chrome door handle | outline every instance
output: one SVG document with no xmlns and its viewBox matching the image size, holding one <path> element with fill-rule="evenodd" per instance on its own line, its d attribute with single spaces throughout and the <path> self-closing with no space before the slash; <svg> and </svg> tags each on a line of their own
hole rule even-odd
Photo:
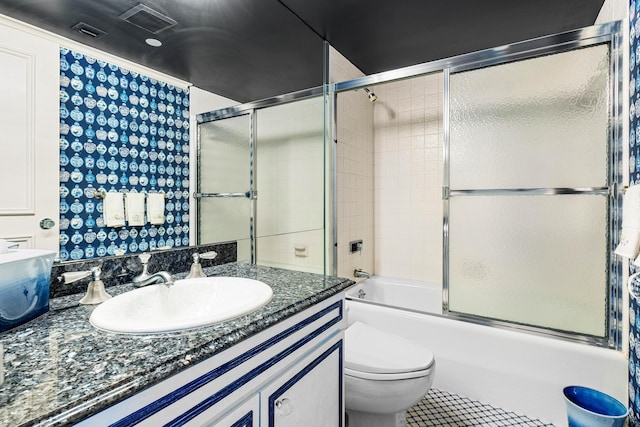
<svg viewBox="0 0 640 427">
<path fill-rule="evenodd" d="M 282 398 L 284 399 L 280 399 L 275 402 L 275 406 L 278 412 L 281 416 L 285 417 L 291 414 L 293 410 L 291 401 L 287 398 Z"/>
</svg>

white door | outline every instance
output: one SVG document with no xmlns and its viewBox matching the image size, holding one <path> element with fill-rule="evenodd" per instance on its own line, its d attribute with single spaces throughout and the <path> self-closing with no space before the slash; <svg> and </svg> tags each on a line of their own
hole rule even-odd
<svg viewBox="0 0 640 427">
<path fill-rule="evenodd" d="M 59 217 L 59 48 L 56 43 L 12 27 L 0 20 L 0 238 L 21 243 L 19 247 L 46 249 L 58 251 Z M 54 221 L 54 225 L 43 223 L 43 227 L 52 226 L 47 229 L 41 227 L 40 222 L 48 218 Z"/>
</svg>

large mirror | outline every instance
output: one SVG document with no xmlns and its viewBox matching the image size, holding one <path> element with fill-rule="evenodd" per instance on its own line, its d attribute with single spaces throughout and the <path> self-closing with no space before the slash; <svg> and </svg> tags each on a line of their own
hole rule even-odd
<svg viewBox="0 0 640 427">
<path fill-rule="evenodd" d="M 197 187 L 197 133 L 193 119 L 197 113 L 317 86 L 323 84 L 324 41 L 279 2 L 238 2 L 216 7 L 201 2 L 190 5 L 188 13 L 177 6 L 164 5 L 163 13 L 177 17 L 187 32 L 170 29 L 160 34 L 165 43 L 156 56 L 148 45 L 144 54 L 138 44 L 140 32 L 128 23 L 116 22 L 127 2 L 113 2 L 108 5 L 75 5 L 71 8 L 62 0 L 47 2 L 47 20 L 40 19 L 43 12 L 40 2 L 25 4 L 3 2 L 0 12 L 68 38 L 59 38 L 0 16 L 0 29 L 7 44 L 0 42 L 3 51 L 0 62 L 11 77 L 3 86 L 16 102 L 4 104 L 0 130 L 12 138 L 11 153 L 1 164 L 3 182 L 15 181 L 8 200 L 0 206 L 0 238 L 19 242 L 22 247 L 45 247 L 59 252 L 61 262 L 140 252 L 166 247 L 179 247 L 196 244 L 196 217 L 192 195 Z M 67 21 L 86 21 L 91 14 L 99 17 L 108 34 L 91 39 L 67 25 Z M 272 54 L 282 39 L 295 33 L 297 48 Z M 202 27 L 204 14 L 218 20 L 217 31 Z M 159 204 L 163 218 L 154 224 L 148 211 Z M 260 47 L 251 42 L 261 32 L 272 36 L 261 38 Z M 113 206 L 113 197 L 104 195 L 115 192 L 123 193 Z M 239 38 L 246 26 L 252 26 L 251 33 Z M 131 215 L 136 213 L 145 219 L 137 223 Z M 122 212 L 123 220 L 113 222 Z M 36 61 L 23 59 L 30 54 Z M 151 194 L 164 194 L 159 200 Z M 212 152 L 223 159 L 226 154 Z M 322 108 L 317 119 L 322 123 Z M 240 211 L 232 210 L 230 219 Z"/>
</svg>

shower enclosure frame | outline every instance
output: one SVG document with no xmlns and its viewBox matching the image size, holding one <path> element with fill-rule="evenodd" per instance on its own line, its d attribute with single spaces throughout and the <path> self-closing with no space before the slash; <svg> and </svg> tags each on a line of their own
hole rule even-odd
<svg viewBox="0 0 640 427">
<path fill-rule="evenodd" d="M 335 112 L 338 93 L 438 72 L 442 72 L 444 81 L 443 124 L 444 133 L 443 158 L 444 170 L 443 175 L 443 316 L 479 324 L 520 330 L 537 334 L 548 335 L 567 340 L 620 350 L 622 346 L 623 311 L 624 272 L 622 258 L 614 254 L 613 250 L 618 242 L 623 189 L 623 172 L 620 167 L 623 161 L 622 86 L 623 46 L 622 21 L 608 23 L 543 37 L 376 74 L 330 85 L 335 113 L 330 117 L 332 132 L 335 132 L 337 118 Z M 450 312 L 448 295 L 449 287 L 449 196 L 468 194 L 476 190 L 459 190 L 455 193 L 449 189 L 449 140 L 450 136 L 449 97 L 449 78 L 451 73 L 475 69 L 577 49 L 598 44 L 610 44 L 610 91 L 609 158 L 609 187 L 587 188 L 567 188 L 545 189 L 540 188 L 497 190 L 492 194 L 545 194 L 596 194 L 608 196 L 609 200 L 607 274 L 609 286 L 607 298 L 607 333 L 604 338 L 520 324 L 477 316 Z"/>
</svg>

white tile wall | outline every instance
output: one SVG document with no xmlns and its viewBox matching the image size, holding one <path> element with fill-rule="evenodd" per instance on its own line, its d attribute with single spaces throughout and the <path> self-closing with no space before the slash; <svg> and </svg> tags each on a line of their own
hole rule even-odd
<svg viewBox="0 0 640 427">
<path fill-rule="evenodd" d="M 443 81 L 442 73 L 370 87 L 379 99 L 372 105 L 363 90 L 339 93 L 337 104 L 337 211 L 338 233 L 338 275 L 353 278 L 353 269 L 362 268 L 369 273 L 441 283 L 442 275 L 442 153 L 443 137 L 442 114 Z M 333 48 L 330 57 L 332 82 L 360 78 L 362 74 Z M 363 253 L 349 254 L 349 242 L 357 239 L 365 241 Z"/>
<path fill-rule="evenodd" d="M 363 89 L 352 92 L 338 93 L 337 108 L 337 155 L 337 245 L 338 276 L 354 278 L 353 273 L 357 267 L 373 274 L 374 235 L 373 212 L 373 186 L 374 108 Z M 334 82 L 348 80 L 363 76 L 364 74 L 338 52 L 332 48 L 330 54 L 330 80 Z M 363 240 L 363 251 L 352 254 L 349 253 L 349 242 L 354 240 Z"/>
<path fill-rule="evenodd" d="M 375 259 L 374 269 L 376 274 L 442 283 L 442 202 L 441 198 L 442 178 L 443 137 L 442 114 L 443 84 L 442 73 L 389 83 L 374 88 L 379 100 L 374 104 L 375 147 L 374 152 L 374 233 Z"/>
</svg>

